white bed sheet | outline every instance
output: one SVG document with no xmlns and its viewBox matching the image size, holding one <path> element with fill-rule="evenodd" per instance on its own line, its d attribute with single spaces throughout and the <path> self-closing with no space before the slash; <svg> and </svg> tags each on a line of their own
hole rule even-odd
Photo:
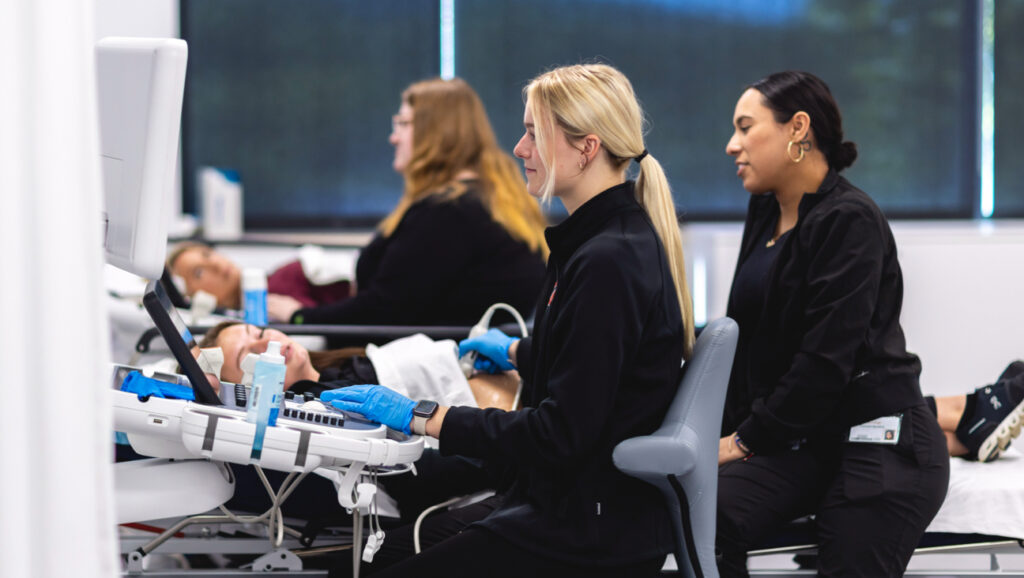
<svg viewBox="0 0 1024 578">
<path fill-rule="evenodd" d="M 1009 447 L 998 460 L 990 463 L 972 462 L 952 457 L 949 487 L 946 498 L 940 510 L 928 528 L 927 532 L 975 533 L 1024 539 L 1024 456 L 1017 447 Z"/>
</svg>

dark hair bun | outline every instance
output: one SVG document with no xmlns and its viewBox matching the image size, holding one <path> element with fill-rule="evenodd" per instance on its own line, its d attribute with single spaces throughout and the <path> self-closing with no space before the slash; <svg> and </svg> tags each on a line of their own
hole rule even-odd
<svg viewBox="0 0 1024 578">
<path fill-rule="evenodd" d="M 832 168 L 838 172 L 852 165 L 856 159 L 858 154 L 856 144 L 850 141 L 844 141 L 837 148 L 834 159 L 831 159 Z"/>
<path fill-rule="evenodd" d="M 842 116 L 828 86 L 821 79 L 810 73 L 798 71 L 784 71 L 771 74 L 747 87 L 761 92 L 767 107 L 772 110 L 777 123 L 787 123 L 797 112 L 805 111 L 811 119 L 811 128 L 818 146 L 825 155 L 830 168 L 838 172 L 850 166 L 858 156 L 855 143 L 843 141 Z"/>
</svg>

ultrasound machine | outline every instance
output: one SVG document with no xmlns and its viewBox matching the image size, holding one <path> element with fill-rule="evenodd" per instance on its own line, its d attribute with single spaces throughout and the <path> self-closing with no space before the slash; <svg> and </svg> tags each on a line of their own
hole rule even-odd
<svg viewBox="0 0 1024 578">
<path fill-rule="evenodd" d="M 261 548 L 248 553 L 263 553 L 251 566 L 254 571 L 292 571 L 291 575 L 323 575 L 302 570 L 301 560 L 285 547 L 286 530 L 279 507 L 303 477 L 312 472 L 330 479 L 336 487 L 338 503 L 353 514 L 352 543 L 354 572 L 384 537 L 375 520 L 376 477 L 408 470 L 424 449 L 423 438 L 404 434 L 309 398 L 286 394 L 277 424 L 266 428 L 262 451 L 254 460 L 255 424 L 246 421 L 247 387 L 223 382 L 217 393 L 191 353 L 195 342 L 160 281 L 166 250 L 166 200 L 173 183 L 187 51 L 184 41 L 173 39 L 111 38 L 99 41 L 96 52 L 105 196 L 105 244 L 108 263 L 149 279 L 142 303 L 178 363 L 180 373 L 150 373 L 146 378 L 191 389 L 190 400 L 121 391 L 124 381 L 136 368 L 114 364 L 110 394 L 116 431 L 124 434 L 135 452 L 151 459 L 118 463 L 115 472 L 118 523 L 144 527 L 147 520 L 181 519 L 166 529 L 149 527 L 160 534 L 127 547 L 122 539 L 128 575 L 143 574 L 145 557 L 162 545 L 185 536 L 188 526 L 235 523 L 264 534 Z M 206 514 L 230 499 L 235 484 L 228 463 L 254 466 L 272 497 L 272 507 L 261 515 Z M 289 473 L 279 490 L 273 491 L 262 470 L 274 470 Z M 367 552 L 362 551 L 363 518 L 369 514 L 370 530 Z"/>
</svg>

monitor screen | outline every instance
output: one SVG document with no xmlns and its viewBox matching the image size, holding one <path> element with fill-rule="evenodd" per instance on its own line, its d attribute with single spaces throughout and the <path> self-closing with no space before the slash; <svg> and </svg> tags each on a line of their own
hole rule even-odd
<svg viewBox="0 0 1024 578">
<path fill-rule="evenodd" d="M 104 191 L 104 245 L 108 263 L 148 279 L 158 279 L 161 275 L 166 254 L 168 215 L 166 209 L 169 197 L 174 186 L 188 45 L 180 39 L 111 37 L 100 40 L 96 46 L 97 89 Z"/>
<path fill-rule="evenodd" d="M 196 342 L 188 328 L 180 317 L 159 280 L 152 280 L 147 286 L 143 300 L 144 305 L 181 368 L 184 375 L 188 378 L 198 402 L 211 405 L 221 405 L 221 401 L 211 386 L 191 352 Z"/>
</svg>

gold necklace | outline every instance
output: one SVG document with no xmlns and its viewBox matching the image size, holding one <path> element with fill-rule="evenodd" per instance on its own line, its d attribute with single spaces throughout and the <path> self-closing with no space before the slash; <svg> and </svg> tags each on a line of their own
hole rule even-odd
<svg viewBox="0 0 1024 578">
<path fill-rule="evenodd" d="M 766 248 L 771 248 L 775 246 L 778 240 L 789 232 L 788 228 L 786 231 L 783 231 L 776 234 L 767 241 L 765 245 Z"/>
</svg>

